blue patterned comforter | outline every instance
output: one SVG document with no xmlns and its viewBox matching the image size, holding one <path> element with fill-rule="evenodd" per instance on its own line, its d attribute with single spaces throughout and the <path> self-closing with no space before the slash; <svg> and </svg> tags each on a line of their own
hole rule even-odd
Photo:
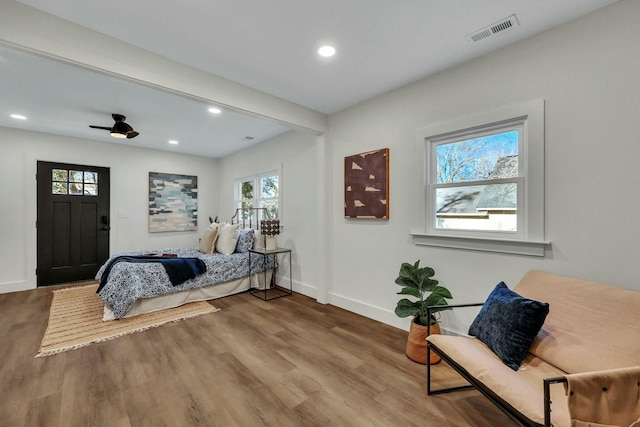
<svg viewBox="0 0 640 427">
<path fill-rule="evenodd" d="M 249 253 L 234 253 L 230 255 L 224 255 L 216 253 L 210 255 L 199 252 L 197 248 L 182 248 L 157 251 L 159 253 L 172 253 L 180 257 L 201 259 L 206 264 L 206 272 L 177 286 L 173 286 L 162 264 L 156 262 L 142 263 L 119 262 L 112 267 L 106 283 L 98 294 L 112 310 L 116 318 L 122 318 L 137 299 L 158 296 L 211 285 L 238 279 L 249 276 Z M 264 271 L 264 257 L 253 255 L 251 259 L 251 271 L 255 273 Z M 100 269 L 96 275 L 96 279 L 100 280 L 102 273 L 111 259 L 123 255 L 142 255 L 151 254 L 150 250 L 115 254 Z M 267 268 L 273 268 L 274 262 L 273 257 L 267 257 Z"/>
</svg>

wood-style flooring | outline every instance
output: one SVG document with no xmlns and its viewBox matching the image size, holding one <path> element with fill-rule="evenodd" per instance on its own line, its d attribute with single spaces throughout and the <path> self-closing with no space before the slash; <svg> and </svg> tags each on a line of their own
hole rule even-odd
<svg viewBox="0 0 640 427">
<path fill-rule="evenodd" d="M 49 357 L 34 358 L 47 323 L 52 287 L 0 295 L 0 426 L 392 426 L 513 426 L 512 422 L 475 390 L 428 397 L 425 390 L 425 367 L 409 360 L 404 354 L 407 332 L 329 305 L 322 305 L 300 294 L 265 302 L 246 293 L 211 301 L 222 311 L 174 323 Z M 463 382 L 443 362 L 433 368 L 433 376 L 450 385 Z"/>
</svg>

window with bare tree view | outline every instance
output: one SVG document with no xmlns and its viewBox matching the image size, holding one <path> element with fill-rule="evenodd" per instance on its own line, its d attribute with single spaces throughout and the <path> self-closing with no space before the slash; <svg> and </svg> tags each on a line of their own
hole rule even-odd
<svg viewBox="0 0 640 427">
<path fill-rule="evenodd" d="M 521 125 L 513 125 L 505 128 L 449 138 L 433 144 L 435 164 L 435 175 L 432 189 L 437 229 L 481 230 L 492 231 L 513 232 L 517 231 L 519 164 L 519 154 Z"/>
<path fill-rule="evenodd" d="M 418 201 L 412 237 L 415 244 L 420 245 L 540 256 L 544 256 L 546 247 L 544 221 L 544 162 L 544 99 L 535 99 L 456 117 L 451 117 L 416 130 L 419 172 L 416 176 L 416 196 Z"/>
</svg>

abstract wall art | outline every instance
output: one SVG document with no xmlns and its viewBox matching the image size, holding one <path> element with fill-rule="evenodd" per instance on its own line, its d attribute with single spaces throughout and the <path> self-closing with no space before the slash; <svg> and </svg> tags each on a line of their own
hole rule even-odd
<svg viewBox="0 0 640 427">
<path fill-rule="evenodd" d="M 194 176 L 149 172 L 149 232 L 193 231 L 197 231 L 197 176 Z"/>
<path fill-rule="evenodd" d="M 344 183 L 345 205 L 345 218 L 389 219 L 389 149 L 385 148 L 345 157 L 345 174 Z"/>
</svg>

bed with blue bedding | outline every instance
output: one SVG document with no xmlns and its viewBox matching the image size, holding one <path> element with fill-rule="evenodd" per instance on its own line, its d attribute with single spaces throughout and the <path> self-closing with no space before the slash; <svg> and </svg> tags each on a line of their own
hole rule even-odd
<svg viewBox="0 0 640 427">
<path fill-rule="evenodd" d="M 250 252 L 236 253 L 226 255 L 218 253 L 208 254 L 201 253 L 197 248 L 187 248 L 167 249 L 153 253 L 146 251 L 131 252 L 114 255 L 102 266 L 96 275 L 96 280 L 102 280 L 98 294 L 112 312 L 115 319 L 123 318 L 138 300 L 166 295 L 183 293 L 189 291 L 221 284 L 233 283 L 242 279 L 248 279 L 246 285 L 239 287 L 248 289 L 251 284 L 250 273 L 265 272 L 264 256 L 250 256 Z M 201 260 L 205 267 L 204 272 L 179 284 L 173 284 L 165 268 L 161 262 L 138 262 L 131 259 L 126 259 L 111 265 L 112 261 L 119 257 L 148 257 L 153 254 L 167 254 L 176 255 L 176 258 L 196 259 Z M 272 269 L 274 263 L 272 258 L 267 257 L 266 269 Z M 103 278 L 103 273 L 110 266 L 109 274 Z M 240 291 L 236 285 L 234 292 Z"/>
<path fill-rule="evenodd" d="M 198 247 L 166 249 L 155 251 L 138 251 L 115 254 L 98 270 L 95 279 L 101 281 L 96 294 L 105 302 L 103 320 L 113 320 L 178 306 L 189 302 L 213 299 L 245 291 L 251 288 L 262 288 L 271 282 L 271 275 L 277 263 L 274 256 L 251 255 L 250 248 L 264 248 L 263 241 L 252 218 L 268 217 L 262 208 L 250 208 L 243 210 L 239 208 L 229 224 L 213 222 L 200 240 Z M 248 217 L 248 229 L 245 221 Z"/>
</svg>

